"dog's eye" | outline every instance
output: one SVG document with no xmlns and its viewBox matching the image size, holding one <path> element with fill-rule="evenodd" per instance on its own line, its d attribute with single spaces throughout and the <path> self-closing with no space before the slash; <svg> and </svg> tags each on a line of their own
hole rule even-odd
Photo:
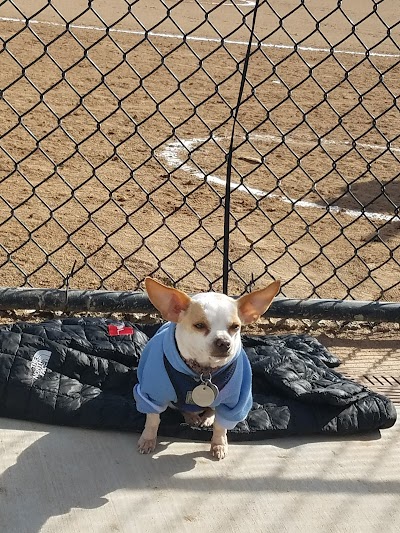
<svg viewBox="0 0 400 533">
<path fill-rule="evenodd" d="M 233 331 L 238 331 L 240 328 L 240 324 L 235 323 L 231 325 L 230 328 Z"/>
<path fill-rule="evenodd" d="M 200 322 L 195 324 L 194 323 L 194 327 L 199 330 L 202 330 L 206 329 L 206 325 L 204 323 Z"/>
</svg>

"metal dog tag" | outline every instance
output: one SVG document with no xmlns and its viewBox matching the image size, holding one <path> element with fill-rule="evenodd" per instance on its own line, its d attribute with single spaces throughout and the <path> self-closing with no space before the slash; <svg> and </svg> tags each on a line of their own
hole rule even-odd
<svg viewBox="0 0 400 533">
<path fill-rule="evenodd" d="M 207 407 L 211 406 L 217 397 L 219 392 L 218 387 L 209 381 L 206 381 L 194 388 L 192 392 L 192 399 L 195 404 L 201 407 Z"/>
</svg>

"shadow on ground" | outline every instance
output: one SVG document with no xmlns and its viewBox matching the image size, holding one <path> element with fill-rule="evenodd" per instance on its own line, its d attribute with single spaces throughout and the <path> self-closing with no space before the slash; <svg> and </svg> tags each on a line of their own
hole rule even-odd
<svg viewBox="0 0 400 533">
<path fill-rule="evenodd" d="M 109 503 L 109 495 L 119 490 L 127 492 L 134 509 L 140 509 L 140 503 L 164 488 L 181 495 L 188 492 L 198 493 L 200 498 L 209 493 L 211 481 L 213 491 L 236 494 L 240 491 L 266 493 L 284 493 L 299 491 L 318 494 L 326 494 L 344 492 L 350 493 L 381 494 L 394 491 L 400 493 L 400 481 L 390 482 L 366 481 L 361 484 L 357 480 L 347 479 L 333 481 L 316 477 L 290 479 L 280 476 L 278 471 L 272 475 L 270 471 L 263 472 L 262 462 L 255 468 L 254 457 L 274 455 L 285 462 L 287 451 L 309 443 L 328 442 L 350 444 L 354 441 L 374 441 L 380 438 L 380 432 L 341 439 L 320 437 L 286 438 L 254 443 L 235 444 L 231 446 L 231 455 L 226 461 L 214 464 L 208 455 L 208 443 L 197 443 L 193 453 L 194 445 L 180 447 L 178 453 L 162 440 L 155 456 L 140 456 L 136 451 L 137 435 L 41 425 L 5 419 L 0 419 L 2 453 L 0 483 L 0 530 L 9 533 L 39 533 L 43 525 L 52 517 L 66 514 L 72 509 L 98 509 Z M 248 474 L 241 476 L 240 482 L 232 476 L 232 461 L 237 461 L 239 456 L 249 463 Z M 112 531 L 112 513 L 109 513 L 110 529 Z M 210 467 L 212 478 L 210 482 Z"/>
</svg>

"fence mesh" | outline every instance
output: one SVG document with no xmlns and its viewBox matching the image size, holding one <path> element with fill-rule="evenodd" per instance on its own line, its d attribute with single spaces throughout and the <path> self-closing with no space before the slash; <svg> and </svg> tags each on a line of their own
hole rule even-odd
<svg viewBox="0 0 400 533">
<path fill-rule="evenodd" d="M 69 2 L 37 0 L 33 2 L 0 1 L 1 68 L 0 73 L 0 285 L 9 286 L 61 287 L 76 260 L 71 288 L 136 289 L 148 274 L 190 290 L 222 290 L 226 162 L 237 97 L 255 3 L 250 1 L 79 1 Z M 260 0 L 246 81 L 235 132 L 230 200 L 229 293 L 239 294 L 271 277 L 282 279 L 285 296 L 400 300 L 399 174 L 400 139 L 399 85 L 400 71 L 400 19 L 395 0 L 342 1 Z"/>
</svg>

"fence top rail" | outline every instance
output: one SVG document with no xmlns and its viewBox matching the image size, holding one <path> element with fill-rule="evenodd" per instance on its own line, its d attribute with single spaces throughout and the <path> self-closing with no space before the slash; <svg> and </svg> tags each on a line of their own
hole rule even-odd
<svg viewBox="0 0 400 533">
<path fill-rule="evenodd" d="M 31 288 L 16 288 L 2 287 L 0 291 L 0 310 L 33 309 L 39 311 L 51 311 L 109 313 L 115 312 L 128 313 L 154 313 L 156 310 L 144 292 L 138 291 L 77 290 Z M 276 298 L 265 316 L 278 318 L 346 320 L 372 322 L 400 322 L 400 302 L 368 301 L 352 301 L 332 299 L 310 299 Z"/>
</svg>

